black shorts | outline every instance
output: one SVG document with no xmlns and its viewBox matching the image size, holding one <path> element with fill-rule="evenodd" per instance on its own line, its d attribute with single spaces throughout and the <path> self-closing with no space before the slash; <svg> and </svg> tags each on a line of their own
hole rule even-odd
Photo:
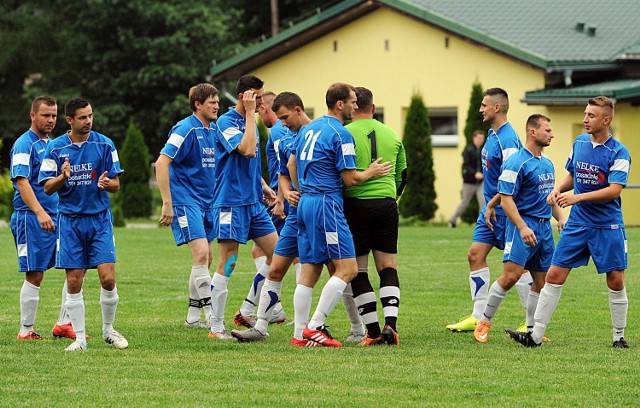
<svg viewBox="0 0 640 408">
<path fill-rule="evenodd" d="M 397 254 L 398 227 L 398 210 L 396 201 L 390 198 L 376 199 L 366 199 L 344 198 L 344 211 L 351 232 L 353 236 L 356 254 L 356 256 L 360 256 L 368 254 L 371 250 L 375 250 L 386 253 Z"/>
</svg>

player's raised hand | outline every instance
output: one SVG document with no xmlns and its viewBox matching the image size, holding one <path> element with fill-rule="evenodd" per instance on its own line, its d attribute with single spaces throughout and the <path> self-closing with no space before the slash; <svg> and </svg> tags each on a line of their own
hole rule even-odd
<svg viewBox="0 0 640 408">
<path fill-rule="evenodd" d="M 372 169 L 372 177 L 381 177 L 386 175 L 390 173 L 391 167 L 391 162 L 387 161 L 388 162 L 381 163 L 382 159 L 382 157 L 380 157 L 370 164 L 369 169 Z"/>
<path fill-rule="evenodd" d="M 245 111 L 245 112 L 250 113 L 248 112 L 254 113 L 256 109 L 256 95 L 254 91 L 253 90 L 249 90 L 244 92 L 242 97 L 242 101 Z"/>
<path fill-rule="evenodd" d="M 64 179 L 66 180 L 70 178 L 71 174 L 69 158 L 67 157 L 61 167 L 61 175 L 62 173 Z"/>
<path fill-rule="evenodd" d="M 109 185 L 109 183 L 111 179 L 107 177 L 108 172 L 106 170 L 99 178 L 98 183 L 98 187 L 101 189 L 106 189 Z"/>
</svg>

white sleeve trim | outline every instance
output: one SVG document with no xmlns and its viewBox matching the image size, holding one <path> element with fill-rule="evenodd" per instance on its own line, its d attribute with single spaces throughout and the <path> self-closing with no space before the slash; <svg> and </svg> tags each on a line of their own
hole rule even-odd
<svg viewBox="0 0 640 408">
<path fill-rule="evenodd" d="M 22 165 L 29 166 L 30 162 L 30 155 L 26 153 L 18 153 L 13 155 L 12 160 L 12 167 L 19 165 Z"/>
<path fill-rule="evenodd" d="M 628 160 L 622 159 L 616 159 L 610 169 L 610 171 L 621 171 L 626 173 L 630 172 L 629 171 L 630 164 Z"/>
<path fill-rule="evenodd" d="M 519 149 L 515 148 L 508 148 L 503 150 L 502 151 L 503 158 L 503 162 L 505 161 L 512 155 L 519 151 Z"/>
<path fill-rule="evenodd" d="M 45 159 L 42 164 L 41 167 L 41 171 L 47 171 L 51 172 L 52 171 L 57 171 L 57 165 L 54 159 Z"/>
<path fill-rule="evenodd" d="M 347 144 L 342 144 L 342 152 L 344 156 L 351 155 L 355 156 L 355 148 L 353 143 L 345 143 Z"/>
<path fill-rule="evenodd" d="M 500 176 L 499 177 L 499 181 L 503 181 L 511 183 L 515 183 L 518 173 L 510 170 L 504 170 Z"/>
</svg>

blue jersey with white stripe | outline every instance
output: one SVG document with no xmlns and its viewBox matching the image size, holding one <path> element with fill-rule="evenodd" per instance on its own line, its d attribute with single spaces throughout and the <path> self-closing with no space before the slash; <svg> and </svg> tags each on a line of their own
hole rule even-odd
<svg viewBox="0 0 640 408">
<path fill-rule="evenodd" d="M 256 135 L 256 156 L 248 159 L 236 150 L 242 139 L 245 129 L 245 119 L 232 107 L 218 119 L 217 124 L 218 130 L 216 134 L 215 153 L 216 166 L 215 170 L 216 180 L 214 191 L 214 207 L 229 206 L 242 206 L 262 202 L 262 182 L 259 140 L 259 135 Z"/>
<path fill-rule="evenodd" d="M 502 172 L 499 178 L 498 187 L 500 193 L 512 196 L 520 215 L 548 219 L 552 217 L 552 207 L 545 202 L 548 195 L 553 189 L 555 181 L 555 172 L 553 164 L 550 159 L 543 155 L 539 157 L 535 156 L 525 147 L 506 159 L 502 167 Z"/>
<path fill-rule="evenodd" d="M 628 149 L 621 143 L 611 136 L 602 144 L 597 144 L 591 141 L 589 134 L 584 134 L 577 137 L 573 145 L 572 151 L 565 167 L 573 176 L 574 182 L 574 194 L 585 193 L 605 188 L 614 183 L 626 186 L 630 168 L 631 159 Z M 623 225 L 623 220 L 621 208 L 621 198 L 619 197 L 614 200 L 603 202 L 580 202 L 572 206 L 568 222 L 599 228 L 609 228 Z"/>
<path fill-rule="evenodd" d="M 482 151 L 482 163 L 484 178 L 484 196 L 487 203 L 498 193 L 498 181 L 500 174 L 502 165 L 505 160 L 522 148 L 522 144 L 517 134 L 508 121 L 497 129 L 497 133 L 493 129 L 489 129 L 488 136 Z M 495 209 L 497 215 L 504 215 L 503 209 L 498 205 Z"/>
<path fill-rule="evenodd" d="M 340 122 L 337 118 L 326 115 L 317 119 L 300 129 L 296 144 L 296 161 L 299 184 L 303 194 L 316 193 L 330 195 L 342 203 L 342 180 L 341 171 L 345 169 L 356 169 L 355 143 L 352 135 Z"/>
<path fill-rule="evenodd" d="M 58 191 L 59 200 L 58 212 L 68 215 L 91 215 L 100 213 L 109 209 L 110 201 L 107 191 L 98 187 L 98 179 L 106 170 L 108 178 L 113 178 L 123 173 L 115 146 L 109 138 L 92 130 L 87 140 L 81 143 L 73 143 L 66 133 L 49 142 L 45 152 L 42 165 L 40 170 L 38 182 L 43 184 L 48 180 L 61 175 L 61 167 L 67 157 L 71 166 L 71 176 Z"/>
<path fill-rule="evenodd" d="M 290 178 L 290 174 L 287 165 L 288 161 L 292 154 L 295 154 L 296 142 L 298 133 L 290 132 L 280 140 L 278 152 L 279 157 L 278 162 L 279 166 L 278 173 Z M 295 189 L 295 186 L 292 185 L 292 188 Z"/>
<path fill-rule="evenodd" d="M 268 169 L 270 180 L 269 186 L 277 193 L 278 186 L 279 162 L 279 146 L 282 139 L 289 134 L 289 129 L 282 125 L 281 121 L 279 119 L 270 129 L 269 137 L 266 144 L 266 153 Z"/>
<path fill-rule="evenodd" d="M 26 178 L 29 182 L 37 200 L 45 211 L 49 214 L 53 214 L 57 213 L 58 194 L 55 193 L 50 196 L 44 192 L 44 187 L 38 183 L 38 177 L 43 157 L 50 139 L 42 139 L 30 129 L 19 137 L 14 144 L 10 152 L 11 165 L 10 174 L 14 189 L 13 205 L 14 211 L 31 211 L 22 198 L 18 190 L 16 181 L 20 177 Z"/>
<path fill-rule="evenodd" d="M 215 177 L 215 136 L 218 128 L 211 122 L 209 129 L 205 127 L 195 114 L 178 122 L 171 130 L 167 141 L 161 152 L 173 160 L 169 167 L 171 197 L 173 205 L 197 206 L 203 209 L 210 209 L 213 204 L 213 196 Z"/>
</svg>

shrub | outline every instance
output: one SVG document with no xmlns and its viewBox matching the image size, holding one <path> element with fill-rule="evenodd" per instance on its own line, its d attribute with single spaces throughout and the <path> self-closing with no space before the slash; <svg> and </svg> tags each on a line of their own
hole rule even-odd
<svg viewBox="0 0 640 408">
<path fill-rule="evenodd" d="M 119 202 L 124 217 L 128 218 L 145 217 L 150 217 L 152 210 L 152 195 L 149 180 L 151 175 L 150 160 L 150 155 L 142 133 L 131 118 L 123 146 L 120 153 L 120 158 L 122 167 L 125 171 L 121 179 L 121 196 Z"/>
</svg>

